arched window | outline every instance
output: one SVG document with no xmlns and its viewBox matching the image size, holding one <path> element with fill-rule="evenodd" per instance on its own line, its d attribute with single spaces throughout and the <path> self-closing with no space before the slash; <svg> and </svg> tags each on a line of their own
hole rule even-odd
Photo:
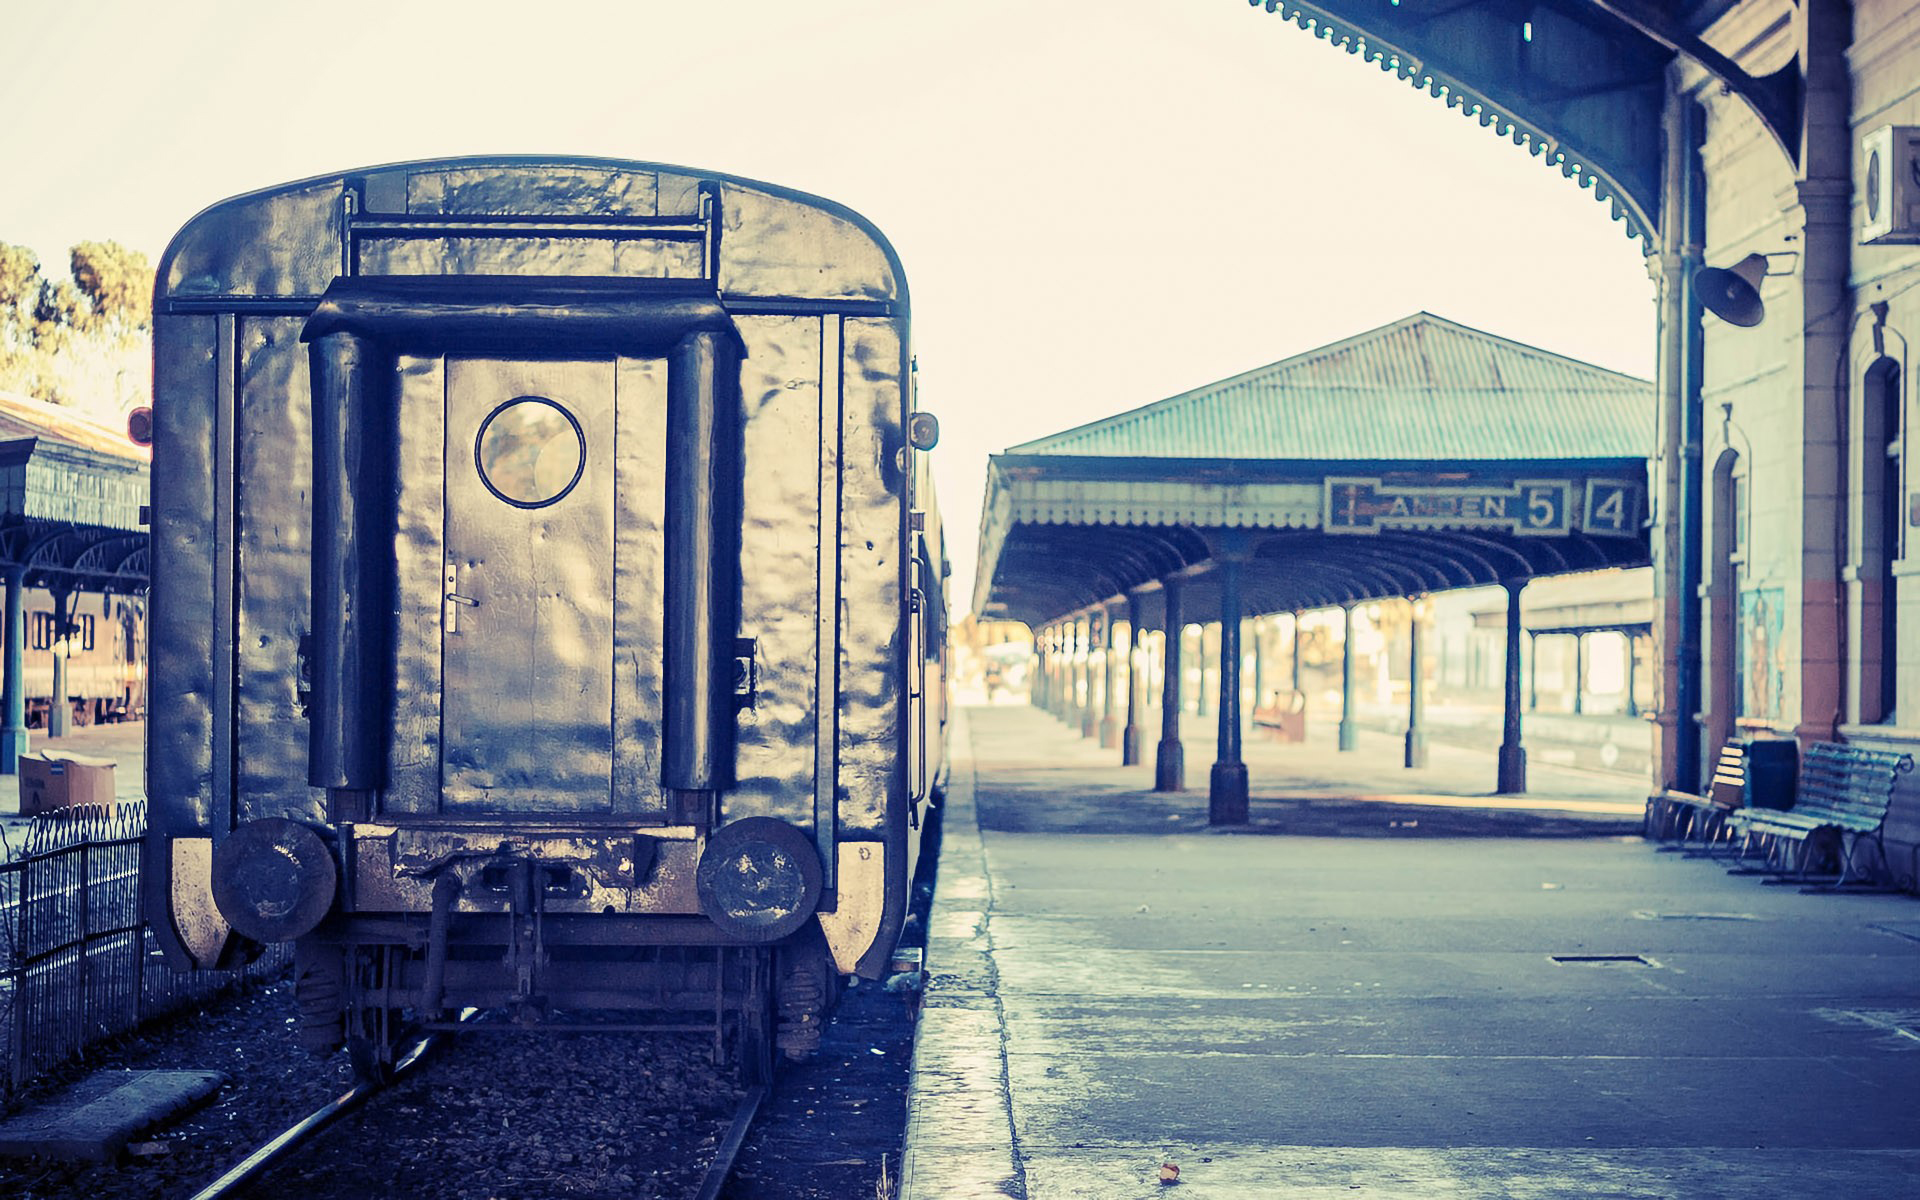
<svg viewBox="0 0 1920 1200">
<path fill-rule="evenodd" d="M 1863 720 L 1894 723 L 1897 704 L 1898 615 L 1896 565 L 1903 556 L 1907 483 L 1904 467 L 1904 407 L 1902 372 L 1894 359 L 1880 358 L 1867 370 L 1863 392 L 1863 483 L 1860 511 L 1863 517 L 1860 574 L 1862 585 L 1862 661 L 1861 716 Z"/>
</svg>

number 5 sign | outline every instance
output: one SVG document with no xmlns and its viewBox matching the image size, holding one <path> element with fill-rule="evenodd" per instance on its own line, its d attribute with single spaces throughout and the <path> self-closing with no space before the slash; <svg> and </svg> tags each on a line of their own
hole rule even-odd
<svg viewBox="0 0 1920 1200">
<path fill-rule="evenodd" d="M 1639 522 L 1639 489 L 1634 485 L 1615 482 L 1587 480 L 1582 527 L 1589 533 L 1621 535 L 1632 535 L 1637 531 Z"/>
</svg>

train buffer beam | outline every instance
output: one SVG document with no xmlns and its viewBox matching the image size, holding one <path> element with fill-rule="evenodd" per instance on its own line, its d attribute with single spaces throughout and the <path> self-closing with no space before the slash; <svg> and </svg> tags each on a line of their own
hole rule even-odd
<svg viewBox="0 0 1920 1200">
<path fill-rule="evenodd" d="M 22 1112 L 0 1124 L 0 1157 L 75 1160 L 113 1162 L 135 1136 L 211 1097 L 228 1080 L 221 1072 L 192 1070 L 97 1071 L 48 1102 Z"/>
</svg>

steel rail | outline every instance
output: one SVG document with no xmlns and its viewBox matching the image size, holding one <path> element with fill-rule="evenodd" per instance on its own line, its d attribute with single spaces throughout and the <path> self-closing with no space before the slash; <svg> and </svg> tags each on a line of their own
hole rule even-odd
<svg viewBox="0 0 1920 1200">
<path fill-rule="evenodd" d="M 727 1180 L 760 1104 L 767 1097 L 768 1089 L 763 1086 L 750 1089 L 742 1099 L 727 1133 L 715 1152 L 715 1156 L 706 1173 L 695 1200 L 717 1200 Z"/>
<path fill-rule="evenodd" d="M 219 1200 L 234 1195 L 241 1187 L 255 1179 L 292 1149 L 318 1133 L 335 1120 L 411 1071 L 440 1039 L 437 1035 L 423 1038 L 396 1062 L 388 1078 L 381 1082 L 361 1081 L 259 1147 L 217 1179 L 195 1194 L 191 1200 Z M 467 1010 L 466 1015 L 471 1016 L 474 1010 Z"/>
</svg>

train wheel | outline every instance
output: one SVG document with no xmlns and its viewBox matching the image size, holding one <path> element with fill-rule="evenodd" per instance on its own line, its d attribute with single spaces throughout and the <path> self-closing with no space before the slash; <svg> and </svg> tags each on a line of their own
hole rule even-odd
<svg viewBox="0 0 1920 1200">
<path fill-rule="evenodd" d="M 801 1061 L 818 1052 L 826 1019 L 838 997 L 839 979 L 822 932 L 816 923 L 775 952 L 776 1042 L 788 1061 Z"/>
<path fill-rule="evenodd" d="M 345 1038 L 346 1022 L 346 957 L 343 947 L 304 938 L 295 942 L 295 988 L 299 1039 L 302 1047 L 316 1054 L 328 1054 L 339 1047 Z"/>
</svg>

